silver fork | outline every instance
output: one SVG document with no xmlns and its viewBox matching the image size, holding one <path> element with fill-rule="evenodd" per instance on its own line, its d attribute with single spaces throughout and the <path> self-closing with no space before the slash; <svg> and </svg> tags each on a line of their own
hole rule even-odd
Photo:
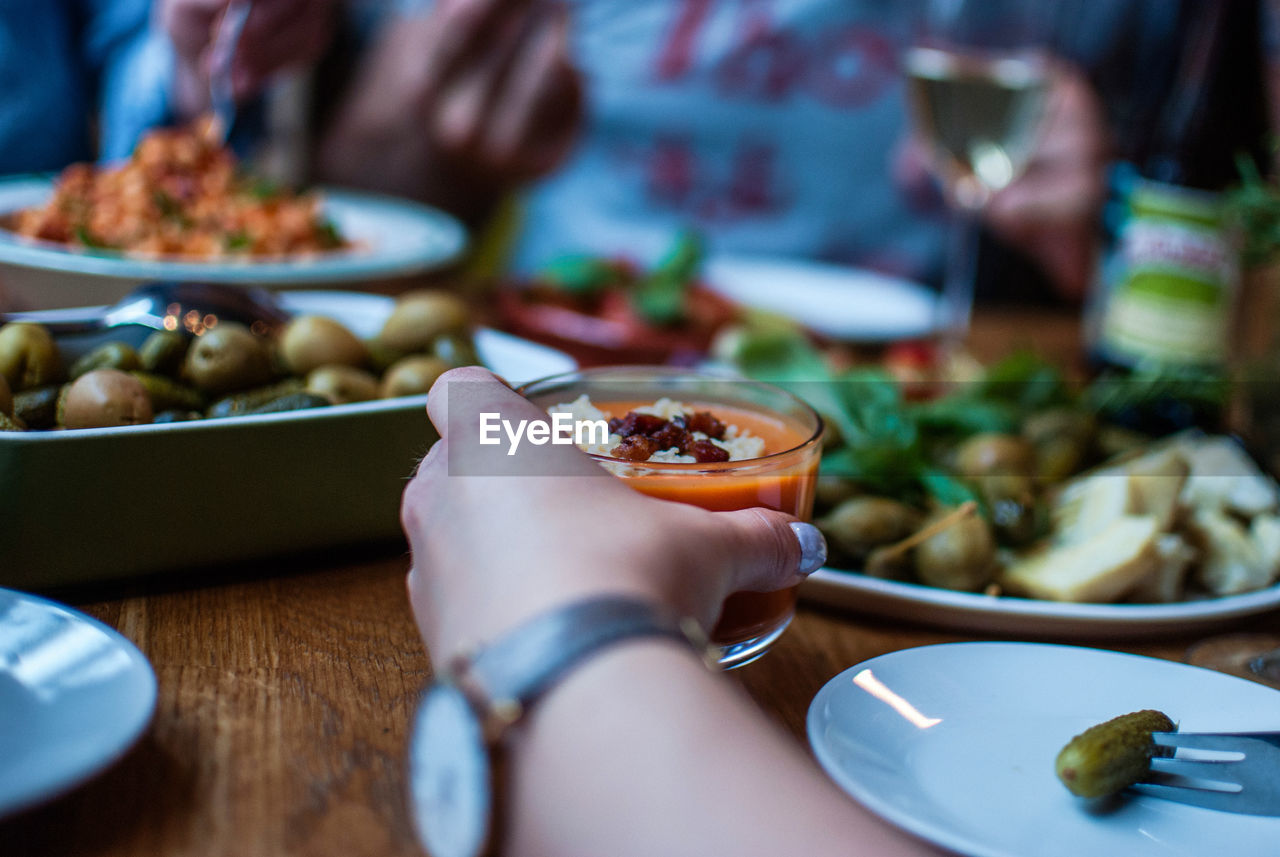
<svg viewBox="0 0 1280 857">
<path fill-rule="evenodd" d="M 232 62 L 245 24 L 252 8 L 251 0 L 230 0 L 215 33 L 210 50 L 210 93 L 212 110 L 218 125 L 216 130 L 220 143 L 225 143 L 235 119 L 236 108 L 233 92 L 231 74 Z"/>
<path fill-rule="evenodd" d="M 1149 779 L 1132 787 L 1139 793 L 1211 809 L 1253 815 L 1280 816 L 1280 732 L 1235 733 L 1181 733 L 1153 732 L 1153 740 L 1158 746 L 1172 749 L 1175 753 L 1152 758 L 1152 774 Z"/>
</svg>

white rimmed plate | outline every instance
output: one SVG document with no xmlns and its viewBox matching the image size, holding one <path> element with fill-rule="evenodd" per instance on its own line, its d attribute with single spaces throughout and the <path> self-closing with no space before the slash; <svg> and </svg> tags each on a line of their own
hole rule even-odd
<svg viewBox="0 0 1280 857">
<path fill-rule="evenodd" d="M 0 817 L 49 799 L 90 778 L 122 756 L 140 736 L 152 717 L 156 698 L 156 680 L 148 661 L 129 640 L 104 624 L 60 604 L 15 591 L 0 589 Z"/>
<path fill-rule="evenodd" d="M 353 282 L 407 275 L 437 267 L 457 258 L 466 245 L 466 231 L 459 222 L 448 214 L 408 200 L 334 189 L 322 189 L 323 210 L 354 248 L 292 260 L 226 260 L 195 262 L 134 257 L 107 251 L 70 249 L 50 242 L 35 241 L 0 228 L 0 264 L 56 272 L 65 278 L 43 278 L 43 288 L 56 290 L 67 276 L 133 283 L 149 280 L 187 280 L 265 285 L 299 285 Z M 52 190 L 53 176 L 26 176 L 0 178 L 0 215 L 44 203 Z M 52 301 L 43 305 L 69 305 Z"/>
<path fill-rule="evenodd" d="M 814 331 L 837 340 L 872 343 L 924 337 L 935 331 L 939 320 L 938 295 L 920 284 L 870 271 L 798 259 L 742 255 L 712 257 L 704 264 L 702 276 L 708 287 L 746 306 L 771 311 L 792 318 Z"/>
<path fill-rule="evenodd" d="M 1082 855 L 1123 855 L 1127 857 L 1272 857 L 1280 840 L 1280 818 L 1223 813 L 1142 796 L 1125 797 L 1107 808 L 1091 807 L 1069 794 L 1054 775 L 1054 759 L 1063 745 L 1086 727 L 1130 711 L 1153 707 L 1167 713 L 1185 731 L 1256 731 L 1280 729 L 1280 692 L 1251 682 L 1183 664 L 1092 649 L 1024 643 L 963 643 L 908 649 L 872 659 L 840 673 L 817 693 L 808 711 L 807 735 L 820 763 L 836 782 L 868 808 L 900 827 L 944 847 L 975 857 L 1078 857 Z"/>
<path fill-rule="evenodd" d="M 806 600 L 860 613 L 985 634 L 1024 636 L 1037 639 L 1122 639 L 1204 631 L 1229 625 L 1237 619 L 1280 609 L 1280 583 L 1252 593 L 1165 604 L 1076 604 L 970 593 L 882 579 L 831 569 L 821 569 L 802 583 L 801 594 Z"/>
</svg>

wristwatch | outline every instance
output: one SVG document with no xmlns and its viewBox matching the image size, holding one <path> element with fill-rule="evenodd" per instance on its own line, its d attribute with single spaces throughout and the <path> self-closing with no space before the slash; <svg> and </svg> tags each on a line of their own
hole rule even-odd
<svg viewBox="0 0 1280 857">
<path fill-rule="evenodd" d="M 409 754 L 409 799 L 419 838 L 431 857 L 478 857 L 495 854 L 500 845 L 506 738 L 532 705 L 575 667 L 610 645 L 638 637 L 669 637 L 694 646 L 709 667 L 717 661 L 700 627 L 692 619 L 682 619 L 656 605 L 633 597 L 605 596 L 571 604 L 535 618 L 474 653 L 453 659 L 437 676 L 424 695 L 416 712 Z"/>
</svg>

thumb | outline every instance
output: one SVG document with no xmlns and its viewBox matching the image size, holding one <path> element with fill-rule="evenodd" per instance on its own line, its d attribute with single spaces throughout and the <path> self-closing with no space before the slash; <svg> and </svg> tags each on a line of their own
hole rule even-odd
<svg viewBox="0 0 1280 857">
<path fill-rule="evenodd" d="M 826 563 L 827 545 L 821 532 L 811 524 L 797 521 L 789 514 L 761 508 L 752 508 L 738 511 L 714 513 L 714 518 L 719 529 L 722 553 L 729 568 L 730 591 L 771 591 L 795 585 Z"/>
</svg>

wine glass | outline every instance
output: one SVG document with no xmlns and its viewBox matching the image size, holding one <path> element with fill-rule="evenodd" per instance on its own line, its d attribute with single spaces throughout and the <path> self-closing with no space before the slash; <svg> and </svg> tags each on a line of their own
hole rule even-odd
<svg viewBox="0 0 1280 857">
<path fill-rule="evenodd" d="M 1057 23 L 1058 0 L 921 0 L 912 41 L 903 58 L 914 128 L 928 147 L 934 171 L 941 180 L 954 217 L 938 325 L 944 345 L 955 349 L 967 332 L 974 292 L 980 215 L 991 197 L 1019 177 L 1031 156 L 1045 111 L 1051 68 L 1048 45 Z"/>
</svg>

